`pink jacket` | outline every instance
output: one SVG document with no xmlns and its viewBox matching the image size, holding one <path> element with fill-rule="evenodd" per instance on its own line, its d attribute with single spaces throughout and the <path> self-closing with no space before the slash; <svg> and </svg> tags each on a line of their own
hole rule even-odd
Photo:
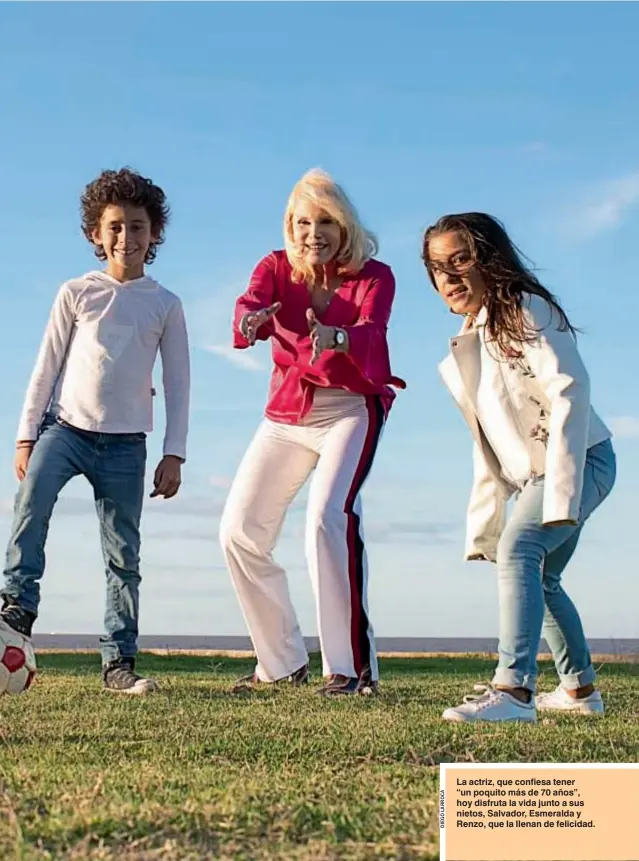
<svg viewBox="0 0 639 861">
<path fill-rule="evenodd" d="M 297 424 L 311 409 L 315 387 L 338 388 L 364 395 L 379 395 L 386 415 L 396 395 L 390 387 L 406 388 L 405 382 L 391 373 L 387 339 L 387 328 L 395 292 L 395 280 L 390 267 L 376 260 L 369 260 L 356 275 L 346 277 L 334 295 L 326 311 L 317 317 L 321 323 L 342 328 L 349 334 L 349 354 L 327 350 L 311 365 L 311 343 L 306 311 L 311 307 L 307 284 L 293 281 L 291 266 L 284 251 L 274 251 L 261 260 L 253 271 L 247 290 L 237 299 L 233 326 L 234 348 L 243 349 L 250 345 L 239 329 L 240 321 L 246 313 L 263 309 L 278 301 L 282 303 L 281 309 L 257 332 L 257 339 L 264 340 L 271 338 L 274 367 L 271 378 L 266 413 L 271 420 L 287 424 Z"/>
</svg>

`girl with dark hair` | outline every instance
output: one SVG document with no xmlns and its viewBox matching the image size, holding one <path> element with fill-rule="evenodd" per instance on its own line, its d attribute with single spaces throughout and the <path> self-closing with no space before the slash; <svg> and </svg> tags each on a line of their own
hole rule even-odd
<svg viewBox="0 0 639 861">
<path fill-rule="evenodd" d="M 439 369 L 469 426 L 474 440 L 474 477 L 467 517 L 466 559 L 491 561 L 497 564 L 499 603 L 499 661 L 492 683 L 442 715 L 448 721 L 536 720 L 537 710 L 558 710 L 587 715 L 605 711 L 578 612 L 561 585 L 561 577 L 576 547 L 585 521 L 609 494 L 615 482 L 616 465 L 610 432 L 591 407 L 589 378 L 577 348 L 575 331 L 557 300 L 523 263 L 522 256 L 499 222 L 482 212 L 445 216 L 424 232 L 423 259 L 433 285 L 453 313 L 464 316 L 461 332 L 450 341 L 450 353 Z M 535 697 L 537 656 L 542 630 L 553 656 L 561 684 L 555 691 Z M 506 504 L 515 496 L 511 517 L 506 520 Z"/>
</svg>

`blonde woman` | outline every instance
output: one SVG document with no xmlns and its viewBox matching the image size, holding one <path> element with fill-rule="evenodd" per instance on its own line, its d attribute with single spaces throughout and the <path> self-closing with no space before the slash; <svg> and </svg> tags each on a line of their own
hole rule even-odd
<svg viewBox="0 0 639 861">
<path fill-rule="evenodd" d="M 305 544 L 307 561 L 315 597 L 325 683 L 319 692 L 324 695 L 372 694 L 377 688 L 378 666 L 367 601 L 368 571 L 361 519 L 361 491 L 372 465 L 382 430 L 395 395 L 390 386 L 405 387 L 404 382 L 391 374 L 386 331 L 396 290 L 391 268 L 373 258 L 377 250 L 376 238 L 364 228 L 344 191 L 325 173 L 313 169 L 296 184 L 288 200 L 284 220 L 285 250 L 270 252 L 255 268 L 246 291 L 237 300 L 233 331 L 235 348 L 249 348 L 258 340 L 271 340 L 273 368 L 265 417 L 241 463 L 226 504 L 220 531 L 222 547 L 258 658 L 255 672 L 238 683 L 241 688 L 282 681 L 297 685 L 308 682 L 308 656 L 290 596 L 285 572 L 271 556 L 289 506 L 311 474 Z"/>
</svg>

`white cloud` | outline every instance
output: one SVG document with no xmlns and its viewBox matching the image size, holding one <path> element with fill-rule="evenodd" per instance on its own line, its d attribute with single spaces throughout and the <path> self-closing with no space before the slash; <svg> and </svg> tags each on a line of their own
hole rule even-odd
<svg viewBox="0 0 639 861">
<path fill-rule="evenodd" d="M 196 347 L 204 350 L 229 362 L 239 369 L 254 372 L 264 370 L 264 366 L 255 355 L 255 348 L 243 350 L 235 350 L 230 344 L 233 312 L 236 299 L 244 289 L 246 280 L 238 277 L 227 280 L 226 285 L 215 290 L 214 294 L 190 303 L 186 309 L 186 313 L 191 343 Z"/>
<path fill-rule="evenodd" d="M 85 498 L 69 496 L 61 496 L 58 500 L 55 507 L 54 515 L 61 516 L 83 516 L 88 514 L 94 516 L 96 515 L 95 503 L 92 498 Z M 0 499 L 0 517 L 13 517 L 14 499 Z"/>
<path fill-rule="evenodd" d="M 563 213 L 562 220 L 565 232 L 577 239 L 588 239 L 606 231 L 613 229 L 621 223 L 631 209 L 639 204 L 639 170 L 603 183 L 592 189 L 591 193 L 584 198 L 581 204 Z"/>
<path fill-rule="evenodd" d="M 532 154 L 536 154 L 547 153 L 550 148 L 548 144 L 544 141 L 540 140 L 531 140 L 522 145 L 522 151 L 525 153 Z"/>
<path fill-rule="evenodd" d="M 264 366 L 259 361 L 249 350 L 236 350 L 230 345 L 204 345 L 203 349 L 208 352 L 221 357 L 238 367 L 245 370 L 256 372 L 260 372 L 264 370 Z"/>
<path fill-rule="evenodd" d="M 195 402 L 191 408 L 191 412 L 200 414 L 205 413 L 234 413 L 248 411 L 254 411 L 257 405 L 253 402 L 240 402 L 235 404 L 221 403 L 201 403 Z"/>
<path fill-rule="evenodd" d="M 232 482 L 232 479 L 226 476 L 216 475 L 212 475 L 209 480 L 210 485 L 215 488 L 225 489 L 229 488 Z"/>
<path fill-rule="evenodd" d="M 219 500 L 206 496 L 189 496 L 181 495 L 172 500 L 154 499 L 145 501 L 144 514 L 145 521 L 168 515 L 172 517 L 204 517 L 208 519 L 220 515 L 222 508 L 222 504 Z M 96 516 L 95 501 L 89 497 L 60 496 L 54 510 L 54 517 Z M 0 517 L 9 517 L 13 515 L 14 499 L 6 498 L 0 498 Z M 220 482 L 226 481 L 230 484 L 229 480 L 219 476 L 215 478 Z M 214 484 L 212 478 L 211 485 L 220 487 L 229 485 Z"/>
<path fill-rule="evenodd" d="M 613 432 L 616 436 L 622 438 L 639 439 L 639 417 L 627 416 L 621 416 L 608 419 L 608 424 Z"/>
<path fill-rule="evenodd" d="M 369 541 L 377 543 L 385 543 L 406 545 L 413 544 L 434 545 L 447 544 L 460 540 L 460 525 L 459 521 L 442 522 L 419 521 L 396 521 L 372 522 L 366 530 L 366 534 Z"/>
<path fill-rule="evenodd" d="M 421 243 L 424 229 L 427 225 L 421 223 L 419 218 L 401 220 L 378 231 L 380 243 L 380 249 L 384 254 L 398 252 L 407 248 L 411 248 L 419 250 Z"/>
</svg>

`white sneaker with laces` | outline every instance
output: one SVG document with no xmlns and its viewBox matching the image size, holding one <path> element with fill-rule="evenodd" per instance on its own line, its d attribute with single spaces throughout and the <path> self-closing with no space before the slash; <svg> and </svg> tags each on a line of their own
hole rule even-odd
<svg viewBox="0 0 639 861">
<path fill-rule="evenodd" d="M 474 689 L 479 694 L 465 696 L 462 705 L 447 709 L 442 716 L 444 720 L 452 722 L 494 721 L 518 721 L 535 722 L 537 718 L 536 713 L 534 698 L 528 703 L 522 702 L 508 692 L 495 689 L 492 685 L 475 685 Z"/>
<path fill-rule="evenodd" d="M 570 696 L 560 684 L 554 691 L 541 694 L 536 697 L 536 706 L 539 711 L 562 711 L 575 713 L 584 715 L 603 714 L 605 710 L 603 700 L 600 692 L 596 690 L 588 696 L 580 699 L 576 699 Z"/>
</svg>

